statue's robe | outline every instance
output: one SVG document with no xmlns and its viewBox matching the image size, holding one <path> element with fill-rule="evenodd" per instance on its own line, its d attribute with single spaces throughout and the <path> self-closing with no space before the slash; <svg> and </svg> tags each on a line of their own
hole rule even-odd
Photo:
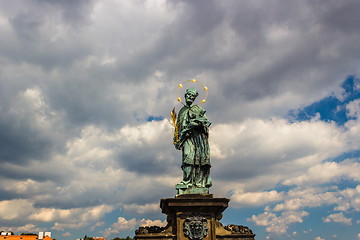
<svg viewBox="0 0 360 240">
<path fill-rule="evenodd" d="M 177 124 L 179 138 L 179 142 L 176 143 L 178 148 L 182 150 L 182 160 L 183 180 L 181 183 L 189 187 L 193 186 L 209 188 L 212 184 L 210 174 L 210 150 L 208 140 L 208 128 L 211 124 L 206 117 L 204 109 L 197 105 L 192 105 L 190 106 L 185 106 L 181 108 L 178 115 Z"/>
</svg>

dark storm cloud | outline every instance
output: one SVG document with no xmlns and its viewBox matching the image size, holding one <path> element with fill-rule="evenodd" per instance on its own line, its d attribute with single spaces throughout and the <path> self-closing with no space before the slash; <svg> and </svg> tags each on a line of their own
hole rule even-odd
<svg viewBox="0 0 360 240">
<path fill-rule="evenodd" d="M 45 69 L 63 66 L 70 66 L 74 60 L 84 57 L 89 51 L 89 47 L 83 39 L 78 38 L 79 30 L 71 28 L 86 23 L 93 3 L 90 1 L 29 1 L 22 4 L 28 7 L 17 12 L 12 16 L 7 17 L 16 37 L 16 41 L 9 36 L 3 35 L 2 46 L 0 50 L 3 56 L 18 62 L 25 62 L 42 65 Z M 64 20 L 68 23 L 68 27 L 63 27 L 63 30 L 60 30 L 62 22 L 58 19 L 57 15 L 63 15 Z M 56 38 L 55 35 L 64 34 L 60 31 L 69 31 L 71 38 L 61 37 Z M 10 4 L 4 4 L 4 9 L 9 8 L 10 12 L 14 7 Z"/>
<path fill-rule="evenodd" d="M 119 145 L 121 149 L 118 155 L 116 160 L 119 166 L 127 170 L 127 171 L 136 173 L 145 176 L 162 175 L 164 176 L 173 174 L 174 169 L 178 168 L 180 163 L 176 161 L 178 156 L 175 157 L 176 151 L 172 149 L 171 144 L 165 144 L 170 148 L 164 151 L 162 143 L 167 142 L 163 135 L 161 138 L 155 138 L 154 141 L 149 144 L 143 145 L 140 147 L 139 145 L 131 146 L 125 145 L 120 143 Z"/>
<path fill-rule="evenodd" d="M 157 161 L 156 156 L 155 158 L 156 151 L 147 151 L 137 152 L 133 150 L 129 150 L 131 151 L 126 151 L 122 152 L 120 156 L 119 156 L 121 163 L 122 166 L 127 170 L 131 172 L 135 172 L 139 174 L 153 175 L 157 175 L 163 173 L 167 173 L 169 169 L 167 168 L 172 167 L 167 164 L 163 164 L 162 162 Z M 136 154 L 133 153 L 136 152 Z"/>
<path fill-rule="evenodd" d="M 38 199 L 34 202 L 34 207 L 39 208 L 54 208 L 67 209 L 88 207 L 97 206 L 103 204 L 116 204 L 118 196 L 116 193 L 101 189 L 96 188 L 92 188 L 85 191 L 76 193 L 75 189 L 75 193 L 73 192 L 64 193 L 60 194 L 56 192 L 51 192 L 52 197 L 48 198 L 44 198 Z M 93 193 L 96 192 L 96 194 Z"/>
<path fill-rule="evenodd" d="M 185 40 L 191 42 L 192 38 L 196 36 L 200 37 L 209 34 L 217 26 L 221 23 L 224 18 L 224 11 L 217 5 L 216 1 L 212 0 L 208 1 L 206 0 L 194 1 L 187 1 L 169 1 L 176 6 L 180 7 L 184 7 L 183 11 L 181 15 L 174 24 L 179 24 L 175 27 L 173 24 L 172 27 L 173 30 L 172 34 L 176 33 L 174 37 L 179 37 L 179 40 Z"/>
<path fill-rule="evenodd" d="M 345 34 L 359 34 L 358 31 L 360 27 L 360 24 L 357 17 L 360 10 L 360 2 L 353 0 L 349 0 L 340 3 L 337 1 L 322 1 L 314 2 L 317 10 L 324 12 L 320 19 L 323 24 L 329 29 L 329 33 L 334 32 L 341 32 Z"/>
<path fill-rule="evenodd" d="M 0 188 L 0 201 L 15 199 L 20 197 L 19 194 L 15 194 L 12 190 L 7 190 Z"/>
<path fill-rule="evenodd" d="M 355 29 L 358 22 L 348 20 L 356 17 L 355 11 L 346 12 L 346 22 L 341 14 L 333 14 L 338 12 L 337 8 L 344 8 L 337 2 L 323 2 L 322 8 L 327 9 L 326 13 L 317 8 L 316 3 L 303 1 L 295 4 L 287 1 L 257 2 L 246 1 L 239 4 L 228 4 L 228 13 L 227 17 L 231 27 L 235 30 L 239 37 L 245 40 L 246 52 L 242 52 L 243 56 L 240 61 L 245 61 L 258 57 L 259 67 L 252 70 L 252 74 L 245 78 L 240 75 L 225 80 L 223 95 L 225 94 L 233 99 L 240 98 L 249 101 L 264 98 L 270 95 L 275 95 L 282 91 L 292 90 L 293 86 L 299 91 L 310 91 L 303 86 L 325 87 L 329 85 L 329 80 L 333 84 L 344 79 L 333 77 L 335 76 L 342 77 L 335 73 L 334 65 L 341 65 L 345 62 L 351 61 L 347 55 L 335 57 L 331 57 L 331 51 L 351 49 L 355 50 L 355 54 L 359 58 L 359 48 L 355 47 L 358 43 L 354 41 L 352 45 L 342 39 L 346 36 L 334 36 L 328 28 L 329 21 L 322 21 L 331 15 L 332 21 L 337 24 L 337 28 L 342 29 L 341 24 L 346 29 Z M 298 37 L 290 39 L 278 46 L 268 42 L 267 31 L 272 27 L 287 28 L 290 32 L 295 31 Z M 310 73 L 315 71 L 324 72 L 324 75 L 317 78 L 309 78 Z M 262 61 L 270 61 L 269 68 L 262 68 Z M 298 86 L 297 81 L 307 81 L 309 85 Z M 357 8 L 357 4 L 344 3 L 345 6 L 350 5 Z M 329 56 L 320 56 L 325 52 L 329 53 Z M 335 43 L 336 49 L 331 48 Z M 355 56 L 352 51 L 351 58 Z M 318 29 L 312 29 L 316 25 Z M 294 47 L 288 49 L 289 45 Z"/>
<path fill-rule="evenodd" d="M 188 75 L 192 75 L 200 69 L 218 67 L 215 63 L 215 59 L 205 58 L 207 51 L 213 51 L 212 46 L 212 41 L 206 38 L 222 23 L 224 16 L 224 12 L 217 5 L 215 1 L 176 1 L 168 3 L 172 11 L 181 9 L 180 15 L 174 21 L 167 24 L 159 32 L 159 36 L 150 49 L 141 52 L 134 57 L 124 65 L 122 67 L 125 76 L 134 80 L 138 81 L 147 74 L 158 69 L 165 69 L 170 78 L 179 74 Z"/>
<path fill-rule="evenodd" d="M 57 1 L 47 0 L 47 3 L 52 5 L 59 6 L 62 8 L 62 14 L 64 22 L 66 22 L 70 25 L 75 25 L 75 27 L 79 27 L 79 25 L 86 24 L 88 21 L 92 11 L 94 3 L 97 1 L 93 0 L 79 0 L 75 1 L 69 0 L 59 0 Z M 42 1 L 38 2 L 41 4 Z"/>
<path fill-rule="evenodd" d="M 23 39 L 27 41 L 28 42 L 33 42 L 38 40 L 40 33 L 40 28 L 42 24 L 42 19 L 34 18 L 32 14 L 26 13 L 21 13 L 12 19 L 10 19 L 10 22 L 13 28 L 19 39 Z"/>
<path fill-rule="evenodd" d="M 50 155 L 49 154 L 53 151 L 53 143 L 52 139 L 38 132 L 32 128 L 25 119 L 20 119 L 10 118 L 5 114 L 0 117 L 0 162 L 11 162 L 14 164 L 26 164 L 28 161 L 36 159 L 38 160 Z"/>
</svg>

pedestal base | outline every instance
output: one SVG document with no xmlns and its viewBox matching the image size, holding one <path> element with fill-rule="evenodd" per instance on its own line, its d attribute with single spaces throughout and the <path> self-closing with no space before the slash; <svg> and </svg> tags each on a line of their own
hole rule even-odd
<svg viewBox="0 0 360 240">
<path fill-rule="evenodd" d="M 183 184 L 177 184 L 175 187 L 177 191 L 178 197 L 178 195 L 187 194 L 209 194 L 209 188 L 203 187 L 195 187 L 195 186 L 188 188 L 188 186 Z"/>
<path fill-rule="evenodd" d="M 222 198 L 214 198 L 212 194 L 182 194 L 173 198 L 161 199 L 160 206 L 163 213 L 167 215 L 167 221 L 168 223 L 166 227 L 158 227 L 154 226 L 150 227 L 141 227 L 135 231 L 135 235 L 134 239 L 154 239 L 199 240 L 214 240 L 218 239 L 231 240 L 235 239 L 254 240 L 255 235 L 249 228 L 238 225 L 229 225 L 225 227 L 218 221 L 222 218 L 222 213 L 228 206 L 230 199 Z"/>
</svg>

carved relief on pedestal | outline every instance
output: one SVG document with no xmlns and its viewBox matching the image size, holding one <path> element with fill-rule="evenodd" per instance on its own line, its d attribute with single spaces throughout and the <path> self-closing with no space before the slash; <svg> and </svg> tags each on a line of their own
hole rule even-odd
<svg viewBox="0 0 360 240">
<path fill-rule="evenodd" d="M 204 217 L 200 216 L 200 214 L 195 213 L 185 219 L 184 224 L 184 235 L 190 239 L 191 240 L 201 240 L 205 237 L 207 236 L 208 232 L 207 219 Z"/>
</svg>

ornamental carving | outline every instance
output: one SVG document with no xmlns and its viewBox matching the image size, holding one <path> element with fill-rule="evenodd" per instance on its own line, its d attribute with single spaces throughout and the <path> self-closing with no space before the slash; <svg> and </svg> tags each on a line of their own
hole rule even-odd
<svg viewBox="0 0 360 240">
<path fill-rule="evenodd" d="M 232 224 L 230 225 L 228 225 L 224 227 L 225 229 L 234 233 L 237 233 L 249 235 L 253 235 L 253 234 L 252 230 L 245 226 Z"/>
<path fill-rule="evenodd" d="M 208 235 L 208 230 L 207 221 L 205 217 L 200 216 L 200 214 L 194 214 L 184 220 L 184 233 L 185 237 L 187 237 L 191 240 L 201 240 Z"/>
</svg>

